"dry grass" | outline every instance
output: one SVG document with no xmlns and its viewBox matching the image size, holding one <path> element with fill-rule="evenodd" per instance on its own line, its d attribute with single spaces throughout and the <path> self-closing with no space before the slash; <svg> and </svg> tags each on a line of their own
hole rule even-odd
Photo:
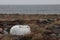
<svg viewBox="0 0 60 40">
<path fill-rule="evenodd" d="M 0 22 L 2 22 L 7 21 L 5 22 L 9 21 L 7 22 L 11 24 L 8 26 L 13 26 L 13 22 L 14 23 L 16 23 L 16 19 L 18 23 L 19 22 L 21 24 L 28 24 L 30 26 L 32 33 L 28 35 L 28 34 L 23 37 L 22 39 L 25 40 L 53 40 L 53 39 L 49 38 L 48 39 L 46 35 L 44 35 L 44 32 L 47 30 L 45 29 L 55 24 L 60 24 L 60 15 L 55 14 L 51 15 L 38 15 L 40 14 L 32 15 L 34 14 L 29 15 L 28 13 L 28 15 L 24 14 L 26 15 L 21 14 L 23 15 L 15 14 L 17 15 L 12 14 L 8 15 L 10 14 L 3 14 L 5 15 L 0 14 Z M 48 18 L 53 19 L 54 19 L 54 22 L 49 23 L 45 24 L 41 23 L 40 19 L 50 19 Z M 13 39 L 11 35 L 3 35 L 5 36 L 0 39 L 1 40 L 12 40 Z M 54 39 L 55 40 L 56 39 L 57 40 L 56 38 Z M 7 19 L 7 20 L 6 21 L 6 19 Z M 15 20 L 12 20 L 13 19 Z M 10 22 L 10 20 L 11 20 L 11 21 Z M 14 24 L 14 25 L 15 25 L 16 24 Z M 6 24 L 6 26 L 7 26 L 7 25 Z"/>
</svg>

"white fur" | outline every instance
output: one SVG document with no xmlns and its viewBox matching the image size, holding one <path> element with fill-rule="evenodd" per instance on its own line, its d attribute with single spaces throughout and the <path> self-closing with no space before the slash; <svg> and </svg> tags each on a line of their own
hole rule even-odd
<svg viewBox="0 0 60 40">
<path fill-rule="evenodd" d="M 15 35 L 21 35 L 30 34 L 31 32 L 30 27 L 27 25 L 17 25 L 13 26 L 10 30 L 10 34 Z"/>
</svg>

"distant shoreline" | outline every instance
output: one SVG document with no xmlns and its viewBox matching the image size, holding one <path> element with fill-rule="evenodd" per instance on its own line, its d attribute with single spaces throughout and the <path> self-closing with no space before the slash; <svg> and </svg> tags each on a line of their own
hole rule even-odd
<svg viewBox="0 0 60 40">
<path fill-rule="evenodd" d="M 1 16 L 1 14 L 4 15 L 6 14 L 7 15 L 13 14 L 11 15 L 17 15 L 15 14 L 22 15 L 37 15 L 35 14 L 40 15 L 60 15 L 60 13 L 0 13 Z"/>
</svg>

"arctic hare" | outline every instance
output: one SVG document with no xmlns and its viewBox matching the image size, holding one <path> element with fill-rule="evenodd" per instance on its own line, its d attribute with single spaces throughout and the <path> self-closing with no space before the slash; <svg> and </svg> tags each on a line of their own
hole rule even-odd
<svg viewBox="0 0 60 40">
<path fill-rule="evenodd" d="M 17 25 L 13 26 L 10 30 L 10 34 L 15 35 L 21 35 L 30 34 L 31 32 L 30 27 L 27 25 Z"/>
</svg>

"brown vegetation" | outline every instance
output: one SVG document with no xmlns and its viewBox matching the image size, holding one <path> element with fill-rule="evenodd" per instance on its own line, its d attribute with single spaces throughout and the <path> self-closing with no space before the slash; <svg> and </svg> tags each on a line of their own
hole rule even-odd
<svg viewBox="0 0 60 40">
<path fill-rule="evenodd" d="M 20 14 L 22 15 L 18 14 L 0 14 L 0 29 L 1 27 L 4 31 L 4 28 L 10 29 L 13 25 L 22 24 L 22 25 L 26 24 L 30 26 L 32 33 L 30 34 L 28 34 L 24 36 L 20 39 L 18 40 L 60 40 L 60 37 L 59 39 L 60 35 L 59 37 L 56 36 L 59 34 L 55 34 L 56 32 L 55 28 L 54 31 L 52 27 L 54 26 L 55 27 L 54 25 L 57 25 L 58 27 L 58 23 L 60 28 L 60 15 L 54 14 L 50 15 L 46 15 L 32 14 Z M 0 40 L 13 40 L 13 35 L 7 34 L 9 35 L 5 35 L 3 32 L 1 36 L 0 35 Z M 8 31 L 9 31 L 9 30 L 8 29 Z M 0 34 L 1 34 L 1 33 L 0 32 Z M 17 37 L 16 36 L 16 38 L 17 38 Z M 18 36 L 18 38 L 19 38 L 19 37 Z"/>
</svg>

